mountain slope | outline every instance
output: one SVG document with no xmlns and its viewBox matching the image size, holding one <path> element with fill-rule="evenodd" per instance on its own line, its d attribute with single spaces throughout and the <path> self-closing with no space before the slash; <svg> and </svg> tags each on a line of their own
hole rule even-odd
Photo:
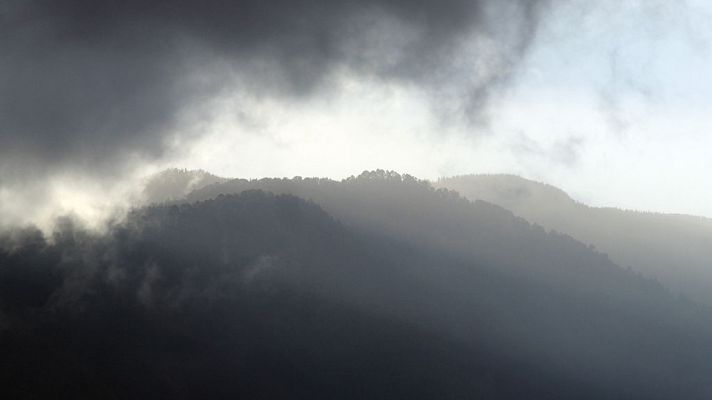
<svg viewBox="0 0 712 400">
<path fill-rule="evenodd" d="M 428 183 L 409 177 L 383 171 L 374 171 L 339 182 L 323 179 L 290 179 L 234 180 L 204 188 L 189 195 L 189 201 L 213 197 L 220 193 L 232 193 L 256 188 L 281 193 L 290 193 L 311 199 L 321 205 L 329 212 L 353 228 L 399 240 L 421 248 L 445 252 L 448 256 L 476 262 L 483 268 L 491 268 L 514 279 L 523 279 L 533 284 L 544 285 L 549 291 L 568 290 L 573 295 L 607 299 L 612 308 L 632 300 L 654 320 L 659 304 L 650 303 L 632 294 L 637 291 L 623 284 L 627 279 L 615 274 L 598 274 L 599 268 L 621 271 L 618 267 L 608 261 L 604 255 L 593 252 L 584 245 L 562 234 L 545 234 L 541 228 L 532 227 L 525 221 L 498 207 L 482 202 L 471 203 L 460 198 L 455 193 L 433 190 Z M 545 333 L 530 329 L 529 333 L 540 341 L 538 348 L 560 351 L 553 342 L 576 343 L 569 337 L 549 336 Z M 501 330 L 505 336 L 516 330 L 508 327 Z M 654 292 L 655 282 L 645 285 Z M 554 309 L 561 309 L 560 305 L 548 304 Z M 567 332 L 575 335 L 581 332 Z"/>
<path fill-rule="evenodd" d="M 577 203 L 562 191 L 552 186 L 509 175 L 470 175 L 439 179 L 433 186 L 453 190 L 472 200 L 480 199 L 497 204 L 530 221 L 546 228 L 564 232 L 583 242 L 592 244 L 607 254 L 618 264 L 630 267 L 648 276 L 655 277 L 676 292 L 712 305 L 712 220 L 700 217 L 636 212 L 610 208 L 596 208 Z"/>
<path fill-rule="evenodd" d="M 253 192 L 190 206 L 156 207 L 134 212 L 125 223 L 114 227 L 108 236 L 94 236 L 67 223 L 47 242 L 39 232 L 23 232 L 4 238 L 0 260 L 0 306 L 6 321 L 0 332 L 0 392 L 7 398 L 65 397 L 136 398 L 362 398 L 455 398 L 460 393 L 492 393 L 495 384 L 486 376 L 494 364 L 483 361 L 473 348 L 459 344 L 414 324 L 363 306 L 353 299 L 356 292 L 338 289 L 340 285 L 351 284 L 360 272 L 354 268 L 386 267 L 382 256 L 367 256 L 378 249 L 348 232 L 316 206 L 295 198 Z M 497 384 L 504 390 L 517 385 L 499 383 L 518 378 L 513 372 L 498 377 Z"/>
<path fill-rule="evenodd" d="M 0 334 L 2 388 L 15 398 L 82 393 L 86 396 L 129 398 L 152 396 L 161 398 L 232 397 L 267 398 L 475 398 L 508 399 L 532 398 L 625 399 L 708 398 L 712 328 L 709 311 L 671 297 L 655 284 L 620 268 L 576 241 L 534 229 L 497 207 L 472 204 L 409 179 L 377 173 L 351 183 L 353 206 L 385 211 L 378 219 L 406 217 L 428 232 L 411 236 L 388 233 L 389 223 L 369 231 L 338 222 L 316 205 L 295 197 L 248 191 L 191 204 L 153 207 L 136 211 L 105 235 L 95 236 L 67 223 L 49 241 L 32 231 L 4 238 L 0 260 L 0 288 L 0 302 L 6 325 Z M 457 220 L 477 217 L 483 233 L 463 242 L 471 244 L 490 235 L 513 242 L 499 246 L 500 259 L 479 258 L 457 245 L 447 247 L 433 237 L 448 237 Z M 389 208 L 393 199 L 410 198 L 411 206 L 402 211 Z M 509 257 L 503 252 L 522 247 L 523 257 Z M 466 235 L 471 224 L 465 221 L 456 234 Z"/>
</svg>

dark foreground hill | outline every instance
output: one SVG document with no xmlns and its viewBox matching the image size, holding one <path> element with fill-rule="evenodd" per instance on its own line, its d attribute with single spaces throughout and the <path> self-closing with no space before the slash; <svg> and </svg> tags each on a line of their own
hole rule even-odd
<svg viewBox="0 0 712 400">
<path fill-rule="evenodd" d="M 0 388 L 4 398 L 299 398 L 453 398 L 457 395 L 489 396 L 496 388 L 488 373 L 503 368 L 502 390 L 517 391 L 515 383 L 504 385 L 505 381 L 526 378 L 514 368 L 499 367 L 477 351 L 422 326 L 415 319 L 396 316 L 390 301 L 367 299 L 370 290 L 380 290 L 379 296 L 397 296 L 384 291 L 384 287 L 409 284 L 390 281 L 391 261 L 412 259 L 382 252 L 381 245 L 349 233 L 316 206 L 295 198 L 254 192 L 190 206 L 153 208 L 136 213 L 106 236 L 94 237 L 67 224 L 47 242 L 37 232 L 25 231 L 5 240 L 6 251 L 0 256 L 0 283 L 4 327 L 0 331 Z"/>
<path fill-rule="evenodd" d="M 0 255 L 0 384 L 6 398 L 184 398 L 523 399 L 704 399 L 709 398 L 712 354 L 712 315 L 708 310 L 675 298 L 655 283 L 613 264 L 603 255 L 568 237 L 544 232 L 496 206 L 465 201 L 452 192 L 436 191 L 420 180 L 379 171 L 342 182 L 307 180 L 233 182 L 229 185 L 273 185 L 272 191 L 296 187 L 327 205 L 323 207 L 290 195 L 275 195 L 239 186 L 239 195 L 221 195 L 199 202 L 139 209 L 101 235 L 91 234 L 67 222 L 49 239 L 30 229 L 5 235 Z"/>
<path fill-rule="evenodd" d="M 610 256 L 614 262 L 658 279 L 673 291 L 712 306 L 712 219 L 691 216 L 640 212 L 610 208 L 590 207 L 572 200 L 565 192 L 552 186 L 509 175 L 468 175 L 439 179 L 433 186 L 454 190 L 473 201 L 479 199 L 497 204 L 530 221 L 546 228 L 564 232 L 583 242 L 592 244 Z"/>
<path fill-rule="evenodd" d="M 275 232 L 280 225 L 238 222 L 226 217 L 223 193 L 248 192 L 257 188 L 279 193 L 291 193 L 314 200 L 344 223 L 338 229 L 348 234 L 351 251 L 344 251 L 345 236 L 332 232 L 322 235 L 302 232 L 288 238 L 266 236 L 275 249 L 258 251 L 243 260 L 260 271 L 280 260 L 280 283 L 312 294 L 322 301 L 336 301 L 364 314 L 406 323 L 409 329 L 418 329 L 456 347 L 466 360 L 476 360 L 474 369 L 455 368 L 495 393 L 492 398 L 542 398 L 677 398 L 704 398 L 709 392 L 710 315 L 707 309 L 677 299 L 658 285 L 610 262 L 607 257 L 566 236 L 538 229 L 498 207 L 483 202 L 471 203 L 451 192 L 434 190 L 426 183 L 407 176 L 378 171 L 340 182 L 318 179 L 269 179 L 253 181 L 236 180 L 206 187 L 190 195 L 191 201 L 217 198 L 217 202 L 153 208 L 170 221 L 170 212 L 182 215 L 184 233 L 177 236 L 211 244 L 200 253 L 210 255 L 218 266 L 235 259 L 231 248 L 250 254 L 257 232 Z M 167 255 L 196 248 L 184 242 L 162 251 Z M 210 216 L 185 210 L 201 210 L 209 204 Z M 288 255 L 274 256 L 276 249 L 291 249 Z M 234 232 L 238 239 L 225 239 L 225 232 Z M 307 261 L 292 262 L 306 254 L 313 256 Z M 448 362 L 440 358 L 438 370 Z"/>
</svg>

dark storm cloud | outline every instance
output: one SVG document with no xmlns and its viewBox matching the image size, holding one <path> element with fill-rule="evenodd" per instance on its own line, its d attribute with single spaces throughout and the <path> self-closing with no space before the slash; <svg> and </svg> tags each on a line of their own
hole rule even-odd
<svg viewBox="0 0 712 400">
<path fill-rule="evenodd" d="M 350 73 L 429 88 L 466 86 L 468 94 L 462 102 L 482 104 L 489 86 L 502 80 L 532 39 L 543 1 L 393 0 L 252 0 L 230 1 L 219 0 L 31 1 L 10 1 L 0 8 L 0 149 L 2 175 L 16 172 L 17 165 L 52 166 L 75 164 L 86 166 L 110 166 L 130 152 L 153 157 L 161 154 L 170 135 L 188 130 L 191 113 L 223 90 L 240 90 L 284 98 L 298 98 L 330 87 L 330 74 L 338 68 Z M 456 75 L 459 44 L 470 34 L 489 40 L 499 52 L 474 57 L 494 58 L 491 68 L 499 71 L 483 73 L 474 70 L 468 82 L 447 82 Z M 243 85 L 234 86 L 235 75 L 242 78 Z"/>
</svg>

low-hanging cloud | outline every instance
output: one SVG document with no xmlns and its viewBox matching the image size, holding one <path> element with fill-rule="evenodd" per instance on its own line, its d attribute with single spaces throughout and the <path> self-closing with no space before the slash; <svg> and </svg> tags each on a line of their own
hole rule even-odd
<svg viewBox="0 0 712 400">
<path fill-rule="evenodd" d="M 532 39 L 546 0 L 414 0 L 295 0 L 287 1 L 265 0 L 161 0 L 91 1 L 9 0 L 0 10 L 0 130 L 0 179 L 9 180 L 29 171 L 39 177 L 50 169 L 77 166 L 94 171 L 112 171 L 130 156 L 161 157 L 173 135 L 188 133 L 192 122 L 200 119 L 200 107 L 219 94 L 236 91 L 294 100 L 334 87 L 334 74 L 345 73 L 382 80 L 386 83 L 413 85 L 427 90 L 437 102 L 451 102 L 467 113 L 483 106 L 490 89 L 508 78 Z M 468 56 L 473 63 L 463 65 L 462 58 Z"/>
</svg>

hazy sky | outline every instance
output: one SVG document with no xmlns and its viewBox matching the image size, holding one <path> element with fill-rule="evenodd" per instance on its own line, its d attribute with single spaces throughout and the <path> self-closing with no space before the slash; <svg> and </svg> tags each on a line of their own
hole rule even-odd
<svg viewBox="0 0 712 400">
<path fill-rule="evenodd" d="M 0 46 L 6 55 L 0 61 L 0 213 L 5 221 L 42 218 L 72 209 L 88 217 L 103 214 L 134 187 L 131 178 L 168 166 L 199 168 L 232 177 L 293 176 L 343 177 L 376 168 L 391 169 L 425 178 L 468 173 L 514 173 L 557 185 L 588 204 L 712 216 L 711 112 L 712 86 L 712 5 L 705 1 L 461 0 L 372 0 L 356 2 L 350 0 L 130 1 L 125 2 L 10 0 L 0 5 Z"/>
</svg>

